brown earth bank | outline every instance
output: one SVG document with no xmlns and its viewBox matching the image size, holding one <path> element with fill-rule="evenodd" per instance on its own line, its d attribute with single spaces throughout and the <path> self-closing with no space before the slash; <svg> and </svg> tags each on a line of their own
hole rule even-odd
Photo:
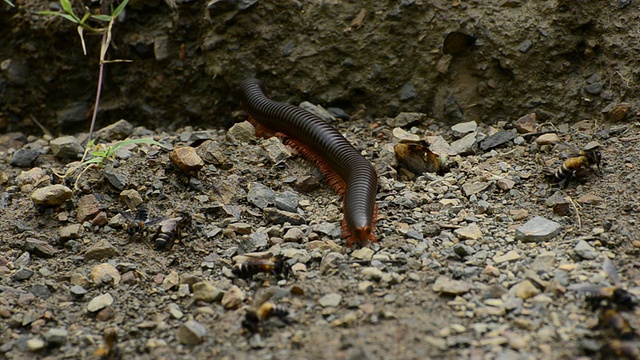
<svg viewBox="0 0 640 360">
<path fill-rule="evenodd" d="M 79 161 L 97 85 L 99 38 L 87 35 L 88 56 L 83 55 L 75 27 L 68 22 L 34 13 L 59 4 L 14 0 L 15 7 L 0 5 L 0 60 L 0 158 L 0 359 L 116 358 L 104 333 L 117 334 L 114 347 L 123 359 L 427 359 L 591 359 L 638 358 L 640 310 L 594 292 L 614 284 L 636 303 L 640 295 L 638 141 L 636 74 L 638 8 L 625 1 L 285 1 L 220 0 L 208 1 L 132 1 L 114 29 L 109 59 L 133 59 L 133 63 L 107 63 L 97 135 L 103 150 L 127 138 L 152 138 L 163 146 L 148 141 L 126 144 L 96 167 L 86 169 Z M 332 109 L 326 117 L 375 167 L 379 175 L 377 243 L 363 248 L 346 248 L 340 233 L 342 203 L 310 163 L 276 139 L 257 139 L 250 124 L 239 123 L 237 85 L 246 77 L 261 77 L 273 99 L 292 104 L 308 101 Z M 432 151 L 448 165 L 442 172 L 414 174 L 398 163 L 396 143 L 415 139 L 430 142 Z M 264 272 L 242 280 L 233 270 L 241 254 L 261 252 L 284 259 L 291 274 Z M 602 154 L 601 168 L 584 162 L 566 188 L 552 181 L 567 153 L 556 142 L 579 150 L 596 149 Z M 289 313 L 256 321 L 249 316 L 268 302 Z M 453 31 L 464 34 L 458 52 L 443 54 L 445 36 Z M 73 2 L 77 14 L 84 4 L 96 12 L 98 2 Z M 602 268 L 610 260 L 617 268 L 617 278 Z"/>
</svg>

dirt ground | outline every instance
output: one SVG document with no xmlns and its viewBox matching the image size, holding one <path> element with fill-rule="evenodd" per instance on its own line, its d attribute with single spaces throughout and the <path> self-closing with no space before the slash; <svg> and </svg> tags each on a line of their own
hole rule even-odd
<svg viewBox="0 0 640 360">
<path fill-rule="evenodd" d="M 574 290 L 578 284 L 612 285 L 601 267 L 606 257 L 617 266 L 623 288 L 640 297 L 638 143 L 640 136 L 637 113 L 638 4 L 621 1 L 275 1 L 131 1 L 122 19 L 115 25 L 109 59 L 130 59 L 134 62 L 108 64 L 98 116 L 98 129 L 125 118 L 132 125 L 125 134 L 134 138 L 151 137 L 169 147 L 193 146 L 206 164 L 199 171 L 187 173 L 172 165 L 168 150 L 146 144 L 125 146 L 100 169 L 87 170 L 74 188 L 75 175 L 63 180 L 58 175 L 73 166 L 72 159 L 53 156 L 50 140 L 68 133 L 81 142 L 86 139 L 98 75 L 99 37 L 87 36 L 88 55 L 84 57 L 75 27 L 66 21 L 34 13 L 56 4 L 17 0 L 0 7 L 0 163 L 0 234 L 0 358 L 89 358 L 104 344 L 104 330 L 115 327 L 122 358 L 319 359 L 541 359 L 610 358 L 603 344 L 622 336 L 597 321 L 602 311 L 585 308 L 585 294 Z M 311 165 L 274 140 L 255 139 L 230 126 L 242 118 L 236 90 L 244 77 L 262 78 L 274 100 L 295 104 L 306 101 L 352 116 L 331 121 L 375 165 L 380 177 L 377 232 L 379 241 L 368 250 L 346 249 L 338 231 L 342 204 Z M 485 148 L 483 138 L 511 132 L 517 119 L 536 112 L 538 130 L 556 133 L 561 141 L 582 150 L 591 140 L 600 143 L 602 172 L 588 171 L 564 189 L 549 181 L 543 172 L 562 163 L 560 151 L 523 132 L 494 148 Z M 392 148 L 402 129 L 425 140 L 438 136 L 451 146 L 470 132 L 475 136 L 467 150 L 449 152 L 450 172 L 407 178 L 398 174 Z M 181 242 L 168 251 L 154 249 L 156 226 L 150 225 L 150 235 L 132 239 L 122 227 L 122 213 L 135 212 L 137 196 L 149 208 L 149 218 L 172 218 L 184 211 L 193 218 Z M 230 272 L 237 254 L 267 250 L 284 256 L 294 273 L 284 281 L 265 273 L 243 281 Z M 289 309 L 288 323 L 269 318 L 262 333 L 247 335 L 241 324 L 262 289 L 279 289 L 271 301 Z M 540 241 L 524 241 L 515 230 L 539 215 L 562 226 L 558 233 Z M 33 191 L 55 184 L 65 185 L 74 192 L 57 206 L 34 205 Z M 474 37 L 452 54 L 442 54 L 446 34 L 455 31 Z M 19 149 L 38 152 L 38 158 L 24 166 L 12 163 Z M 620 312 L 634 329 L 640 329 L 638 309 Z M 396 116 L 402 112 L 424 113 L 417 122 L 399 123 Z M 88 305 L 105 293 L 113 299 L 96 311 Z M 459 133 L 451 125 L 476 121 L 479 128 Z M 269 197 L 295 198 L 292 212 Z M 625 345 L 639 351 L 636 330 Z M 113 134 L 103 139 L 108 146 L 121 139 Z M 78 0 L 73 9 L 84 12 Z M 99 6 L 86 2 L 92 12 Z"/>
</svg>

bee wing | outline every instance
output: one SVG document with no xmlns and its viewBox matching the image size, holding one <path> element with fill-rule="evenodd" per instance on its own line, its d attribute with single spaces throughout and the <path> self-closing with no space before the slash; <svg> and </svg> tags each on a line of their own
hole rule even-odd
<svg viewBox="0 0 640 360">
<path fill-rule="evenodd" d="M 272 287 L 268 288 L 261 288 L 257 290 L 254 296 L 252 306 L 257 309 L 260 306 L 266 302 L 273 297 L 273 296 L 277 291 L 279 289 Z"/>
<path fill-rule="evenodd" d="M 117 212 L 127 221 L 130 222 L 134 220 L 135 218 L 133 214 L 130 210 L 126 210 L 128 211 L 121 211 Z"/>
<path fill-rule="evenodd" d="M 607 258 L 604 262 L 603 265 L 603 270 L 606 274 L 613 285 L 619 286 L 621 284 L 617 269 L 611 260 Z"/>
<path fill-rule="evenodd" d="M 168 219 L 165 217 L 156 217 L 154 218 L 148 219 L 148 220 L 144 222 L 145 226 L 151 226 L 156 225 Z"/>
<path fill-rule="evenodd" d="M 268 259 L 272 257 L 272 255 L 268 250 L 264 252 L 246 253 L 241 255 L 237 255 L 232 258 L 232 259 L 235 263 L 247 261 L 253 259 Z"/>
</svg>

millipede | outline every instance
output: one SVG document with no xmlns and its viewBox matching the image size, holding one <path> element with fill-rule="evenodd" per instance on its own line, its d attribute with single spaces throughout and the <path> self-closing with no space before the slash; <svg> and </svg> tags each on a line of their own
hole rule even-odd
<svg viewBox="0 0 640 360">
<path fill-rule="evenodd" d="M 317 116 L 301 108 L 272 100 L 266 95 L 262 81 L 255 79 L 246 79 L 241 85 L 241 96 L 243 107 L 249 116 L 248 121 L 254 125 L 257 136 L 266 137 L 276 136 L 282 138 L 286 145 L 290 145 L 315 164 L 327 180 L 330 185 L 343 199 L 342 237 L 346 239 L 347 247 L 357 243 L 361 245 L 377 241 L 374 232 L 377 210 L 375 199 L 377 191 L 378 179 L 374 167 L 333 127 Z"/>
</svg>

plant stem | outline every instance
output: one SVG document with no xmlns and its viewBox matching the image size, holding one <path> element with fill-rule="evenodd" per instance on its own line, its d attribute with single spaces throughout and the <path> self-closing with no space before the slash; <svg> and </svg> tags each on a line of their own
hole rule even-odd
<svg viewBox="0 0 640 360">
<path fill-rule="evenodd" d="M 99 68 L 99 77 L 97 87 L 96 97 L 89 133 L 88 142 L 92 140 L 92 137 L 97 116 L 98 109 L 100 101 L 102 82 L 103 84 L 104 63 L 101 58 Z M 105 32 L 105 34 L 103 34 L 103 38 L 107 36 Z"/>
</svg>

